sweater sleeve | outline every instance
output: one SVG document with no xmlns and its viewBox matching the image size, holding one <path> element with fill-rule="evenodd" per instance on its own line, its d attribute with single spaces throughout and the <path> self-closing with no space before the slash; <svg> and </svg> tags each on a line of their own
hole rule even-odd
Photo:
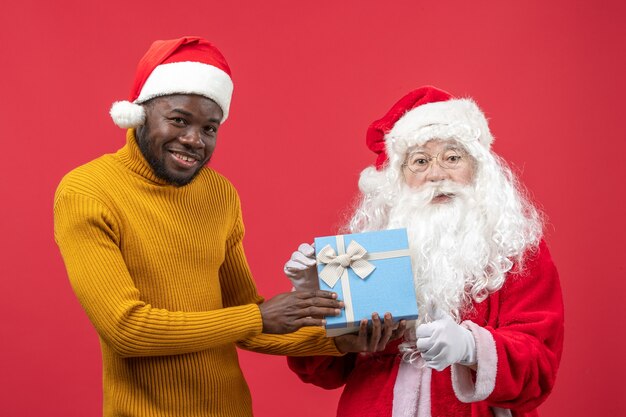
<svg viewBox="0 0 626 417">
<path fill-rule="evenodd" d="M 333 338 L 326 337 L 324 329 L 319 327 L 304 327 L 293 333 L 279 335 L 262 333 L 259 335 L 247 338 L 237 342 L 240 348 L 266 354 L 279 355 L 301 356 L 320 355 L 340 356 L 342 355 L 337 349 Z"/>
<path fill-rule="evenodd" d="M 222 295 L 222 302 L 225 307 L 238 306 L 248 304 L 260 304 L 265 300 L 258 293 L 257 289 L 252 277 L 243 247 L 244 227 L 238 198 L 237 197 L 233 216 L 235 220 L 230 234 L 226 242 L 225 257 L 219 271 L 220 284 Z"/>
<path fill-rule="evenodd" d="M 244 234 L 244 228 L 239 205 L 237 205 L 236 221 L 227 243 L 225 260 L 220 269 L 220 282 L 222 290 L 223 302 L 225 306 L 235 306 L 253 303 L 258 304 L 262 303 L 263 299 L 258 293 L 250 272 L 248 264 L 245 256 L 242 242 Z M 239 340 L 237 344 L 240 348 L 266 354 L 302 356 L 311 355 L 340 355 L 336 348 L 333 338 L 327 338 L 323 329 L 319 328 L 303 328 L 294 333 L 281 335 L 263 333 Z"/>
<path fill-rule="evenodd" d="M 122 357 L 173 355 L 198 351 L 229 343 L 259 334 L 263 328 L 258 306 L 254 302 L 216 310 L 199 312 L 171 311 L 154 307 L 142 300 L 125 263 L 123 255 L 120 250 L 121 236 L 119 223 L 111 210 L 99 200 L 79 193 L 56 191 L 54 211 L 55 239 L 61 251 L 71 284 L 80 302 L 102 340 Z"/>
<path fill-rule="evenodd" d="M 473 323 L 465 323 L 476 338 L 478 366 L 477 373 L 472 376 L 468 368 L 458 365 L 453 366 L 453 379 L 458 397 L 463 401 L 463 395 L 472 392 L 470 388 L 474 387 L 474 393 L 482 391 L 483 398 L 465 397 L 466 402 L 485 399 L 490 406 L 521 411 L 533 410 L 545 400 L 553 388 L 562 352 L 564 329 L 564 317 L 562 297 L 558 275 L 546 244 L 542 242 L 537 253 L 528 260 L 522 274 L 510 276 L 500 292 L 499 301 L 499 312 L 496 325 L 481 327 Z"/>
</svg>

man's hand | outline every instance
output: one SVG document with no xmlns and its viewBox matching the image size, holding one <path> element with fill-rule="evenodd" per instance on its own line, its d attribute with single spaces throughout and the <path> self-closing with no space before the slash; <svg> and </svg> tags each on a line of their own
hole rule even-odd
<svg viewBox="0 0 626 417">
<path fill-rule="evenodd" d="M 438 312 L 437 319 L 429 323 L 423 324 L 417 327 L 416 332 L 417 339 L 416 346 L 425 362 L 428 367 L 440 371 L 455 363 L 459 363 L 470 366 L 476 364 L 476 349 L 474 337 L 469 330 L 456 323 L 448 314 Z"/>
<path fill-rule="evenodd" d="M 285 274 L 290 280 L 297 291 L 314 291 L 319 289 L 318 274 L 317 275 L 315 252 L 314 246 L 303 242 L 291 256 L 290 260 L 285 263 L 284 270 Z"/>
<path fill-rule="evenodd" d="M 372 313 L 372 328 L 368 334 L 368 320 L 364 319 L 360 322 L 359 332 L 356 334 L 348 334 L 335 337 L 335 343 L 339 351 L 343 353 L 354 352 L 379 352 L 385 349 L 388 342 L 403 337 L 406 329 L 406 321 L 402 320 L 394 325 L 392 316 L 389 312 L 384 315 L 384 323 L 382 323 L 377 313 Z"/>
<path fill-rule="evenodd" d="M 336 299 L 338 294 L 326 291 L 317 290 L 315 291 L 299 291 L 288 293 L 280 294 L 266 301 L 259 306 L 263 322 L 263 333 L 283 334 L 293 332 L 305 326 L 323 326 L 325 323 L 324 316 L 336 316 L 340 314 L 344 304 Z"/>
</svg>

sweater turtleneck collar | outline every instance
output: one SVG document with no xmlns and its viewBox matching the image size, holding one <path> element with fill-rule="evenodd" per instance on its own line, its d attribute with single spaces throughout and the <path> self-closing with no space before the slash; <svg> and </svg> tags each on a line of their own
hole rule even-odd
<svg viewBox="0 0 626 417">
<path fill-rule="evenodd" d="M 143 155 L 136 141 L 135 133 L 134 129 L 128 129 L 126 135 L 126 145 L 119 150 L 116 154 L 120 160 L 128 169 L 151 182 L 160 185 L 171 185 L 166 181 L 156 176 L 152 168 Z"/>
</svg>

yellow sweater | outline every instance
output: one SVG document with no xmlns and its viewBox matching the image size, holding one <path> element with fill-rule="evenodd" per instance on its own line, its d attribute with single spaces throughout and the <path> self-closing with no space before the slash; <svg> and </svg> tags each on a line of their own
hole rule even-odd
<svg viewBox="0 0 626 417">
<path fill-rule="evenodd" d="M 55 239 L 61 251 L 73 289 L 99 335 L 103 361 L 104 416 L 252 416 L 250 394 L 239 367 L 236 345 L 259 352 L 297 356 L 316 354 L 339 355 L 332 339 L 327 339 L 321 328 L 308 328 L 285 336 L 262 334 L 262 321 L 258 304 L 263 300 L 258 294 L 248 267 L 242 245 L 244 231 L 238 195 L 232 185 L 223 177 L 206 166 L 191 184 L 178 188 L 167 184 L 155 176 L 136 145 L 133 130 L 128 130 L 126 145 L 116 153 L 105 155 L 70 172 L 60 183 L 54 201 Z"/>
</svg>

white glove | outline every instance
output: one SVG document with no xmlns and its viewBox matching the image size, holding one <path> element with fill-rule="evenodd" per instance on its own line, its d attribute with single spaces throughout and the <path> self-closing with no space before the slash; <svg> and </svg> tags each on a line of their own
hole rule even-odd
<svg viewBox="0 0 626 417">
<path fill-rule="evenodd" d="M 314 291 L 319 289 L 319 286 L 314 246 L 306 243 L 304 243 L 299 246 L 297 251 L 293 252 L 289 261 L 285 264 L 284 269 L 285 274 L 290 279 L 296 291 Z"/>
<path fill-rule="evenodd" d="M 437 319 L 429 323 L 423 324 L 417 327 L 416 332 L 417 341 L 416 346 L 425 362 L 427 366 L 438 371 L 442 370 L 453 364 L 458 363 L 469 366 L 476 364 L 476 347 L 474 338 L 471 332 L 454 321 L 450 315 L 438 312 Z"/>
</svg>

